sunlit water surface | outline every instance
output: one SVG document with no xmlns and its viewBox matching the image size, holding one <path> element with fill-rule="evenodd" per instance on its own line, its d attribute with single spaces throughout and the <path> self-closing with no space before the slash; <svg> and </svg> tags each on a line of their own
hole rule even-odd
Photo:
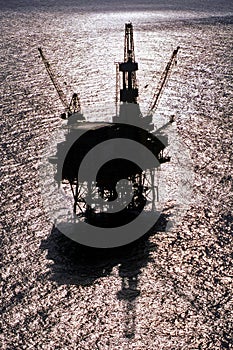
<svg viewBox="0 0 233 350">
<path fill-rule="evenodd" d="M 66 6 L 51 1 L 49 5 L 39 1 L 34 5 L 11 1 L 1 10 L 1 73 L 1 118 L 2 162 L 1 185 L 3 245 L 3 297 L 4 305 L 3 328 L 4 332 L 3 349 L 158 349 L 228 349 L 232 347 L 231 331 L 232 245 L 232 154 L 233 125 L 232 118 L 232 8 L 225 3 L 212 5 L 208 2 L 202 7 L 192 2 L 192 6 L 172 5 L 163 6 L 145 2 L 145 7 L 136 1 L 135 6 L 105 3 L 82 3 L 79 8 L 72 0 Z M 133 21 L 135 32 L 135 52 L 139 67 L 138 75 L 141 111 L 145 113 L 155 87 L 173 49 L 180 45 L 178 63 L 173 71 L 154 117 L 156 129 L 168 121 L 171 115 L 176 115 L 176 123 L 167 129 L 170 141 L 169 149 L 173 157 L 166 173 L 165 186 L 177 179 L 177 173 L 173 173 L 177 159 L 195 175 L 189 205 L 185 215 L 171 231 L 166 231 L 166 223 L 177 214 L 174 210 L 174 194 L 169 186 L 165 189 L 167 201 L 163 217 L 156 230 L 147 240 L 115 252 L 91 252 L 74 244 L 54 230 L 43 208 L 40 186 L 39 164 L 47 144 L 62 125 L 60 115 L 62 107 L 38 54 L 37 47 L 42 46 L 68 96 L 79 91 L 84 116 L 90 121 L 110 121 L 115 112 L 115 62 L 123 59 L 124 22 Z M 171 147 L 178 142 L 178 148 Z M 187 192 L 181 192 L 186 198 Z"/>
</svg>

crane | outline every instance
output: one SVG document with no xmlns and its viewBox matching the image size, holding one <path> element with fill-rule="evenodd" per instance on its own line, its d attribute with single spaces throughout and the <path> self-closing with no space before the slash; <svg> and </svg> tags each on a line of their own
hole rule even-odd
<svg viewBox="0 0 233 350">
<path fill-rule="evenodd" d="M 81 106 L 78 94 L 77 93 L 73 93 L 70 103 L 68 103 L 67 99 L 58 81 L 57 80 L 55 75 L 52 69 L 50 64 L 46 58 L 41 48 L 38 48 L 41 57 L 49 76 L 52 82 L 65 109 L 66 112 L 61 114 L 61 118 L 65 119 L 75 113 L 80 113 L 81 111 Z"/>
<path fill-rule="evenodd" d="M 148 110 L 147 115 L 152 115 L 155 111 L 158 106 L 159 99 L 165 87 L 171 72 L 171 70 L 173 66 L 176 62 L 177 55 L 180 48 L 179 45 L 173 52 L 170 59 L 167 64 L 166 67 L 161 76 L 159 82 L 151 100 Z"/>
</svg>

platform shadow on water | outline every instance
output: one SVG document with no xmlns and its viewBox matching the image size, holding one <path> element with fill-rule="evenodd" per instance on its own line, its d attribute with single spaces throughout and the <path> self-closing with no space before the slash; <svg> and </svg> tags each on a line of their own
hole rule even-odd
<svg viewBox="0 0 233 350">
<path fill-rule="evenodd" d="M 162 214 L 156 224 L 143 237 L 136 241 L 123 247 L 107 249 L 101 249 L 85 247 L 69 239 L 54 227 L 47 239 L 42 241 L 40 248 L 47 251 L 47 256 L 48 260 L 52 261 L 50 279 L 61 285 L 66 285 L 89 286 L 99 278 L 109 276 L 112 272 L 113 267 L 118 267 L 118 274 L 121 278 L 121 290 L 115 292 L 119 301 L 124 301 L 125 315 L 125 325 L 124 334 L 126 338 L 133 338 L 135 334 L 136 310 L 137 299 L 140 295 L 139 282 L 139 276 L 143 267 L 146 267 L 149 262 L 154 260 L 150 257 L 150 252 L 154 252 L 157 248 L 156 244 L 152 243 L 149 238 L 158 231 L 164 231 L 170 215 Z"/>
</svg>

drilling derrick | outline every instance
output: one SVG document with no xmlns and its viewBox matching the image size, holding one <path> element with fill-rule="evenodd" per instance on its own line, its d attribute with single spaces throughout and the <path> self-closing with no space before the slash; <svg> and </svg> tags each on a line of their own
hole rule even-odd
<svg viewBox="0 0 233 350">
<path fill-rule="evenodd" d="M 132 23 L 125 23 L 125 31 L 124 54 L 124 62 L 119 64 L 119 71 L 123 73 L 123 87 L 120 91 L 120 101 L 130 103 L 137 103 L 138 91 L 136 79 L 136 72 L 138 69 L 138 64 L 135 60 L 134 46 L 133 33 L 133 27 Z"/>
<path fill-rule="evenodd" d="M 135 60 L 134 42 L 133 33 L 133 27 L 132 23 L 126 23 L 125 26 L 124 51 L 124 62 L 117 63 L 116 70 L 116 117 L 113 118 L 113 122 L 124 123 L 140 127 L 149 131 L 153 130 L 154 126 L 152 124 L 152 116 L 143 117 L 137 100 L 138 96 L 139 96 L 138 87 L 136 76 L 136 72 L 138 69 L 138 64 Z M 122 80 L 120 85 L 120 72 L 122 75 Z M 120 102 L 120 108 L 118 107 Z"/>
</svg>

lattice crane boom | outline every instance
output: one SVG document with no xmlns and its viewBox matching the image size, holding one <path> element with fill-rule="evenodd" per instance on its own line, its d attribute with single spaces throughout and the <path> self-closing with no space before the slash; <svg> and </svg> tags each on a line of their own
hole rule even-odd
<svg viewBox="0 0 233 350">
<path fill-rule="evenodd" d="M 62 103 L 65 108 L 68 115 L 68 118 L 71 114 L 82 111 L 81 110 L 81 106 L 79 98 L 77 93 L 74 93 L 69 104 L 66 97 L 57 79 L 55 74 L 51 68 L 50 64 L 46 58 L 41 48 L 38 48 L 41 57 L 46 69 L 49 76 L 55 88 Z"/>
<path fill-rule="evenodd" d="M 171 72 L 171 70 L 176 61 L 178 50 L 180 49 L 179 45 L 173 52 L 171 57 L 166 66 L 166 67 L 161 76 L 158 84 L 156 89 L 154 93 L 151 101 L 149 105 L 148 113 L 146 114 L 151 115 L 155 112 L 155 111 L 158 105 L 159 99 L 165 87 Z"/>
</svg>

